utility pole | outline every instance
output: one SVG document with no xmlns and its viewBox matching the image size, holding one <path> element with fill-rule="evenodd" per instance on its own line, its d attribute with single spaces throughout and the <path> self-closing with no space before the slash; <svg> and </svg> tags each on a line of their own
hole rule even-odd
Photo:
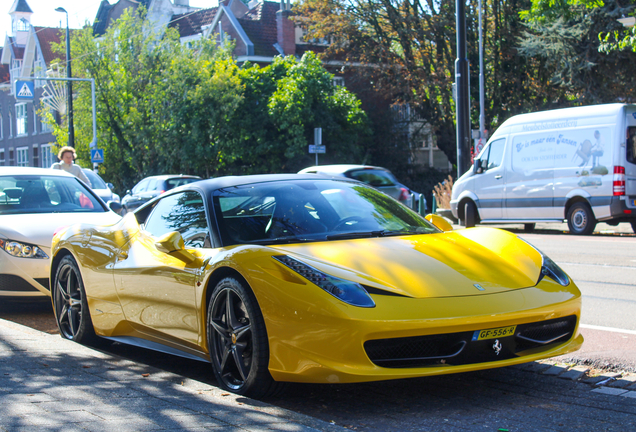
<svg viewBox="0 0 636 432">
<path fill-rule="evenodd" d="M 66 14 L 66 49 L 67 71 L 67 88 L 68 96 L 67 101 L 68 129 L 68 145 L 71 147 L 75 147 L 74 142 L 73 107 L 72 92 L 72 81 L 69 79 L 72 78 L 70 47 L 70 39 L 69 24 L 68 13 L 63 7 L 59 7 L 54 10 Z"/>
<path fill-rule="evenodd" d="M 470 122 L 469 89 L 468 62 L 466 55 L 465 4 L 464 0 L 456 0 L 456 23 L 457 45 L 457 57 L 455 63 L 456 107 L 457 176 L 458 178 L 465 173 L 470 164 Z"/>
</svg>

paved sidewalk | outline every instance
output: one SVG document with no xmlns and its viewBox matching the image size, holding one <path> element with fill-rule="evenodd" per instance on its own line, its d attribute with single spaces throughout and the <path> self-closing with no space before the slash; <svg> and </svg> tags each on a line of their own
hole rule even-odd
<svg viewBox="0 0 636 432">
<path fill-rule="evenodd" d="M 0 319 L 0 430 L 13 432 L 22 431 L 105 431 L 219 431 L 338 431 L 345 430 L 339 426 L 223 391 L 213 386 L 95 350 L 63 339 L 58 335 L 52 335 Z"/>
</svg>

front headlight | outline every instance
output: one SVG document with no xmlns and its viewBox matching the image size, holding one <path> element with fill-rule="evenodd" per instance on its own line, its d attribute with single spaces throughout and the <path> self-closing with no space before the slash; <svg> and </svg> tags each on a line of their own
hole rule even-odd
<svg viewBox="0 0 636 432">
<path fill-rule="evenodd" d="M 363 286 L 355 282 L 349 281 L 328 275 L 294 258 L 284 255 L 272 257 L 322 289 L 340 300 L 354 306 L 371 308 L 375 307 L 375 303 Z"/>
<path fill-rule="evenodd" d="M 11 255 L 16 257 L 25 258 L 48 259 L 48 255 L 41 249 L 38 246 L 26 243 L 16 241 L 8 239 L 0 239 L 0 249 L 2 249 Z"/>
<path fill-rule="evenodd" d="M 537 251 L 541 255 L 542 259 L 542 263 L 541 272 L 537 284 L 541 281 L 544 276 L 548 276 L 556 282 L 563 286 L 568 286 L 570 283 L 570 279 L 564 271 L 553 261 L 536 247 L 526 240 L 520 237 L 516 237 L 529 245 Z"/>
<path fill-rule="evenodd" d="M 543 276 L 547 276 L 563 286 L 569 286 L 570 280 L 566 273 L 555 263 L 550 258 L 545 255 L 542 255 L 543 259 L 543 262 L 541 270 L 541 275 L 539 281 L 541 280 Z"/>
</svg>

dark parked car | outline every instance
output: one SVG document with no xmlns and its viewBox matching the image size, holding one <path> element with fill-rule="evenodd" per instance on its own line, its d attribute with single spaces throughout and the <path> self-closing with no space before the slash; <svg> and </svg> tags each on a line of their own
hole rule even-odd
<svg viewBox="0 0 636 432">
<path fill-rule="evenodd" d="M 201 180 L 201 177 L 188 175 L 174 174 L 169 175 L 164 175 L 152 176 L 145 178 L 135 185 L 132 190 L 128 190 L 121 202 L 123 208 L 122 214 L 133 211 L 137 208 L 154 198 L 176 187 Z"/>
<path fill-rule="evenodd" d="M 422 204 L 425 211 L 426 207 L 426 199 L 422 194 L 412 191 L 407 187 L 399 182 L 393 174 L 388 169 L 376 166 L 345 164 L 336 164 L 334 165 L 324 165 L 308 167 L 298 172 L 303 174 L 310 173 L 320 174 L 330 176 L 336 176 L 345 177 L 361 181 L 372 186 L 408 206 L 413 208 L 417 211 L 419 208 L 419 203 L 420 199 L 424 200 Z M 412 206 L 413 197 L 415 200 L 414 206 Z"/>
</svg>

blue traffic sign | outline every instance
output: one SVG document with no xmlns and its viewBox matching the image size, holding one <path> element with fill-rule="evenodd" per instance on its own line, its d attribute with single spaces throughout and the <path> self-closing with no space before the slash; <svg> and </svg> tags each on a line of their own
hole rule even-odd
<svg viewBox="0 0 636 432">
<path fill-rule="evenodd" d="M 104 161 L 104 156 L 103 149 L 92 149 L 90 150 L 91 154 L 91 162 L 94 163 L 103 163 Z"/>
<path fill-rule="evenodd" d="M 16 99 L 20 99 L 22 100 L 26 99 L 31 100 L 34 98 L 34 83 L 31 81 L 16 81 L 16 85 L 15 89 L 16 93 Z"/>
</svg>

